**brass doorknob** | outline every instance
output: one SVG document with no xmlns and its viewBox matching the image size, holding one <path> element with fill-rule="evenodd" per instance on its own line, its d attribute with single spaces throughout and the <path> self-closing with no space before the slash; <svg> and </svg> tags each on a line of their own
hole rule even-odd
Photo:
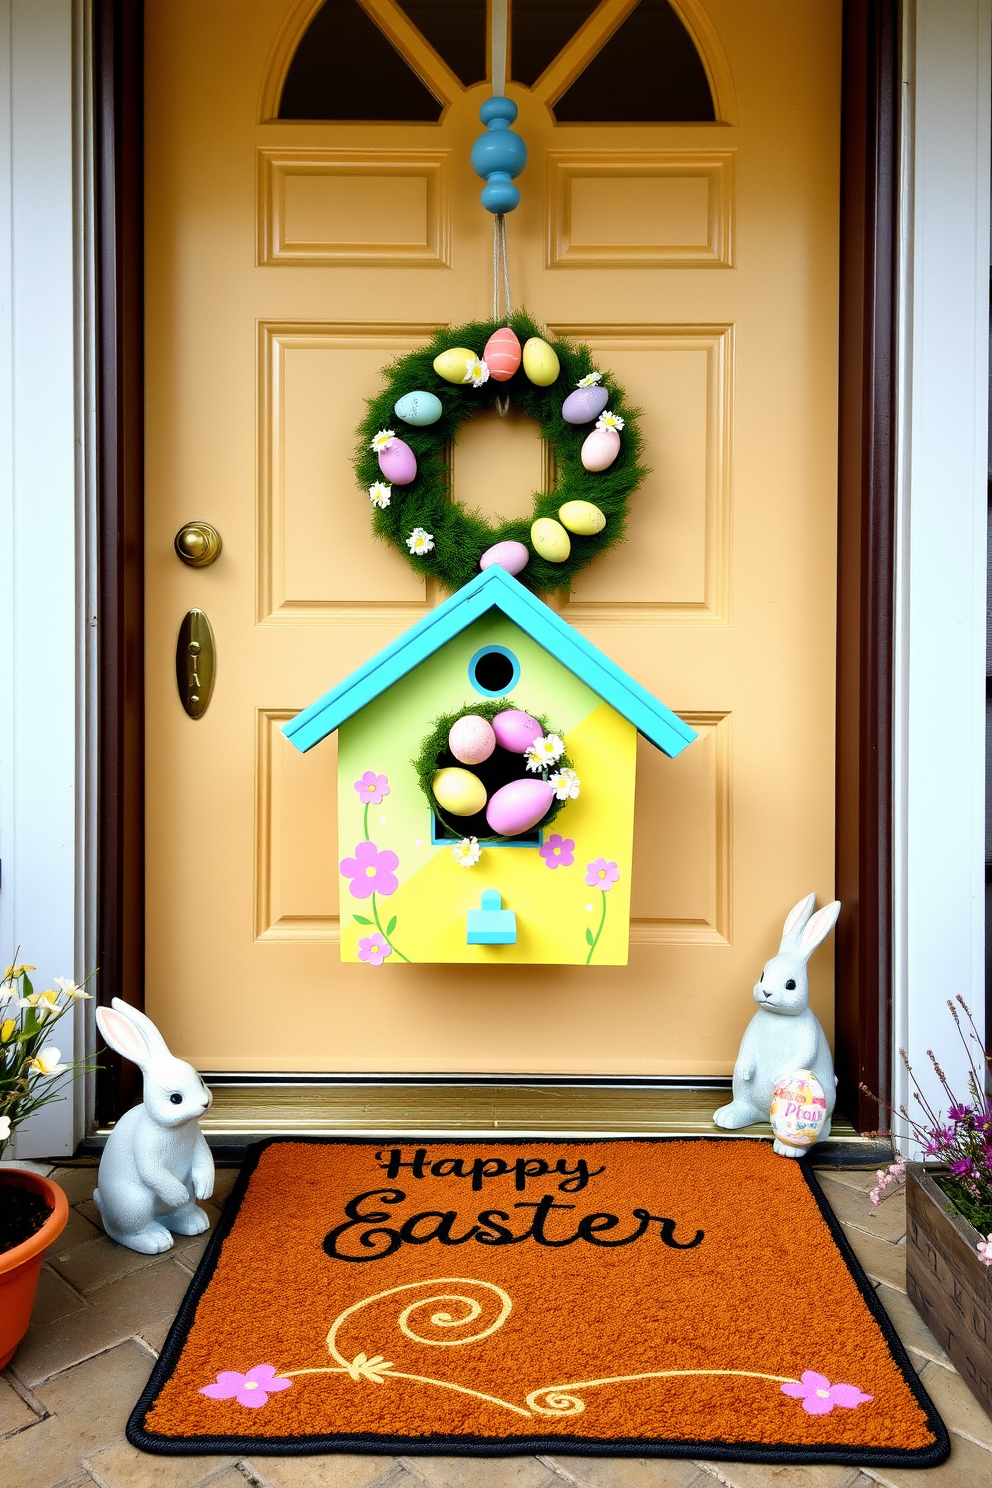
<svg viewBox="0 0 992 1488">
<path fill-rule="evenodd" d="M 195 567 L 204 567 L 213 563 L 220 554 L 222 547 L 222 540 L 218 531 L 209 523 L 202 521 L 193 521 L 184 525 L 176 535 L 174 544 L 177 555 L 187 565 Z"/>
</svg>

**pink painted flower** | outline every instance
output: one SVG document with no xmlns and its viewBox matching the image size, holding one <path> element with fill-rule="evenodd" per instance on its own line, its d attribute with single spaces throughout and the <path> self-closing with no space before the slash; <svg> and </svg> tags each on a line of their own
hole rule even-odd
<svg viewBox="0 0 992 1488">
<path fill-rule="evenodd" d="M 992 1267 L 992 1233 L 990 1233 L 986 1240 L 977 1242 L 976 1247 L 979 1256 L 985 1265 Z"/>
<path fill-rule="evenodd" d="M 376 967 L 380 966 L 385 958 L 392 954 L 392 947 L 384 937 L 378 934 L 360 938 L 358 945 L 358 956 L 360 960 Z"/>
<path fill-rule="evenodd" d="M 359 794 L 362 804 L 380 804 L 384 796 L 390 794 L 387 775 L 376 775 L 373 771 L 366 771 L 360 780 L 354 783 L 354 788 Z"/>
<path fill-rule="evenodd" d="M 571 839 L 566 839 L 557 833 L 551 835 L 538 850 L 548 868 L 555 869 L 561 866 L 568 867 L 574 863 L 574 854 L 575 842 Z"/>
<path fill-rule="evenodd" d="M 234 1398 L 244 1407 L 257 1408 L 266 1405 L 269 1393 L 278 1392 L 291 1388 L 291 1380 L 277 1376 L 276 1368 L 269 1364 L 255 1366 L 244 1374 L 234 1371 L 221 1371 L 214 1382 L 203 1388 L 198 1392 L 213 1399 L 222 1400 Z"/>
<path fill-rule="evenodd" d="M 393 871 L 398 865 L 398 856 L 390 850 L 379 851 L 373 842 L 362 842 L 356 846 L 355 857 L 342 860 L 339 866 L 342 874 L 351 879 L 350 891 L 354 898 L 367 899 L 374 893 L 390 895 L 398 888 L 398 881 Z"/>
<path fill-rule="evenodd" d="M 804 1371 L 800 1382 L 788 1382 L 781 1385 L 782 1392 L 801 1401 L 804 1410 L 811 1415 L 827 1414 L 836 1406 L 852 1409 L 873 1399 L 871 1395 L 864 1394 L 852 1385 L 840 1383 L 832 1385 L 826 1377 L 813 1371 Z"/>
<path fill-rule="evenodd" d="M 619 879 L 619 870 L 615 862 L 607 862 L 604 858 L 600 858 L 587 865 L 585 882 L 588 886 L 600 889 L 606 893 Z"/>
</svg>

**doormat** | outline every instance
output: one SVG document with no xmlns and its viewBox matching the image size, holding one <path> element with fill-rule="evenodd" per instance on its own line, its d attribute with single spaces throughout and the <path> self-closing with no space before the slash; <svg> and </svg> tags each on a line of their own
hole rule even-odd
<svg viewBox="0 0 992 1488">
<path fill-rule="evenodd" d="M 935 1466 L 949 1454 L 946 1432 L 806 1163 L 778 1158 L 766 1142 L 739 1138 L 567 1140 L 275 1139 L 253 1147 L 126 1431 L 132 1445 L 153 1453 L 350 1453 L 502 1456 L 520 1453 L 697 1457 L 779 1463 Z"/>
</svg>

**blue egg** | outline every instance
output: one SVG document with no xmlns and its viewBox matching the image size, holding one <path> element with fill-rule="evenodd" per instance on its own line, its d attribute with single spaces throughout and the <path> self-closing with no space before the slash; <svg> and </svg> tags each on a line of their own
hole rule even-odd
<svg viewBox="0 0 992 1488">
<path fill-rule="evenodd" d="M 394 406 L 394 414 L 405 423 L 419 427 L 433 425 L 440 417 L 443 410 L 441 401 L 436 395 L 425 391 L 413 391 L 401 397 Z"/>
</svg>

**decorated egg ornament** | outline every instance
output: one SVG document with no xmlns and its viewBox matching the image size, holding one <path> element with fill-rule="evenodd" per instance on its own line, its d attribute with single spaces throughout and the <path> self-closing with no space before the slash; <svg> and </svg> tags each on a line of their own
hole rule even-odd
<svg viewBox="0 0 992 1488">
<path fill-rule="evenodd" d="M 560 365 L 557 353 L 540 337 L 533 337 L 527 340 L 523 348 L 522 358 L 524 371 L 530 382 L 541 387 L 549 386 L 557 380 L 560 370 Z"/>
<path fill-rule="evenodd" d="M 466 379 L 466 374 L 470 362 L 474 363 L 477 359 L 477 354 L 472 350 L 462 347 L 455 347 L 440 353 L 433 362 L 434 371 L 444 380 L 454 384 L 462 384 Z"/>
<path fill-rule="evenodd" d="M 573 425 L 579 425 L 591 422 L 604 411 L 609 401 L 609 391 L 599 385 L 589 385 L 575 390 L 565 400 L 562 407 L 562 416 L 565 421 Z"/>
<path fill-rule="evenodd" d="M 469 714 L 457 720 L 451 727 L 448 737 L 448 746 L 452 755 L 462 763 L 467 765 L 480 764 L 491 756 L 496 746 L 496 736 L 490 723 L 479 715 Z"/>
<path fill-rule="evenodd" d="M 397 401 L 394 407 L 394 412 L 397 418 L 412 426 L 423 427 L 433 425 L 441 416 L 443 409 L 440 399 L 432 393 L 418 390 L 406 394 Z"/>
<path fill-rule="evenodd" d="M 454 767 L 447 767 L 436 772 L 432 781 L 432 788 L 436 801 L 442 810 L 457 816 L 474 816 L 485 807 L 487 798 L 486 790 L 481 780 L 470 771 Z"/>
<path fill-rule="evenodd" d="M 589 502 L 575 500 L 563 504 L 559 511 L 560 521 L 567 530 L 578 535 L 593 535 L 601 531 L 606 526 L 606 517 L 599 507 Z"/>
<path fill-rule="evenodd" d="M 770 1105 L 770 1120 L 774 1134 L 784 1144 L 799 1148 L 808 1148 L 816 1142 L 823 1128 L 826 1118 L 826 1100 L 822 1086 L 810 1070 L 799 1070 L 777 1082 Z"/>
<path fill-rule="evenodd" d="M 484 570 L 494 564 L 501 566 L 511 575 L 516 575 L 526 567 L 530 555 L 525 545 L 519 541 L 508 540 L 493 545 L 484 552 L 479 561 L 479 569 Z"/>
<path fill-rule="evenodd" d="M 401 439 L 394 437 L 378 451 L 378 463 L 383 476 L 394 485 L 403 486 L 412 483 L 417 476 L 417 461 L 413 450 Z"/>
<path fill-rule="evenodd" d="M 600 428 L 596 427 L 586 438 L 581 449 L 581 461 L 586 470 L 594 472 L 605 470 L 613 463 L 620 451 L 620 437 L 615 428 Z"/>
<path fill-rule="evenodd" d="M 549 782 L 538 779 L 519 779 L 510 782 L 496 791 L 489 801 L 486 811 L 486 819 L 493 831 L 503 836 L 511 837 L 530 830 L 545 816 L 554 799 L 554 789 Z"/>
<path fill-rule="evenodd" d="M 512 377 L 520 365 L 522 353 L 519 340 L 510 327 L 502 327 L 491 335 L 486 344 L 483 354 L 483 359 L 489 367 L 491 376 L 497 381 L 505 381 Z"/>
<path fill-rule="evenodd" d="M 518 710 L 504 710 L 493 717 L 492 726 L 496 740 L 500 747 L 512 753 L 524 754 L 535 739 L 543 736 L 543 728 L 540 722 L 525 712 Z"/>
<path fill-rule="evenodd" d="M 531 540 L 535 550 L 540 556 L 553 563 L 562 563 L 568 559 L 571 547 L 570 540 L 567 532 L 561 523 L 552 518 L 540 518 L 533 523 L 531 529 Z"/>
</svg>

